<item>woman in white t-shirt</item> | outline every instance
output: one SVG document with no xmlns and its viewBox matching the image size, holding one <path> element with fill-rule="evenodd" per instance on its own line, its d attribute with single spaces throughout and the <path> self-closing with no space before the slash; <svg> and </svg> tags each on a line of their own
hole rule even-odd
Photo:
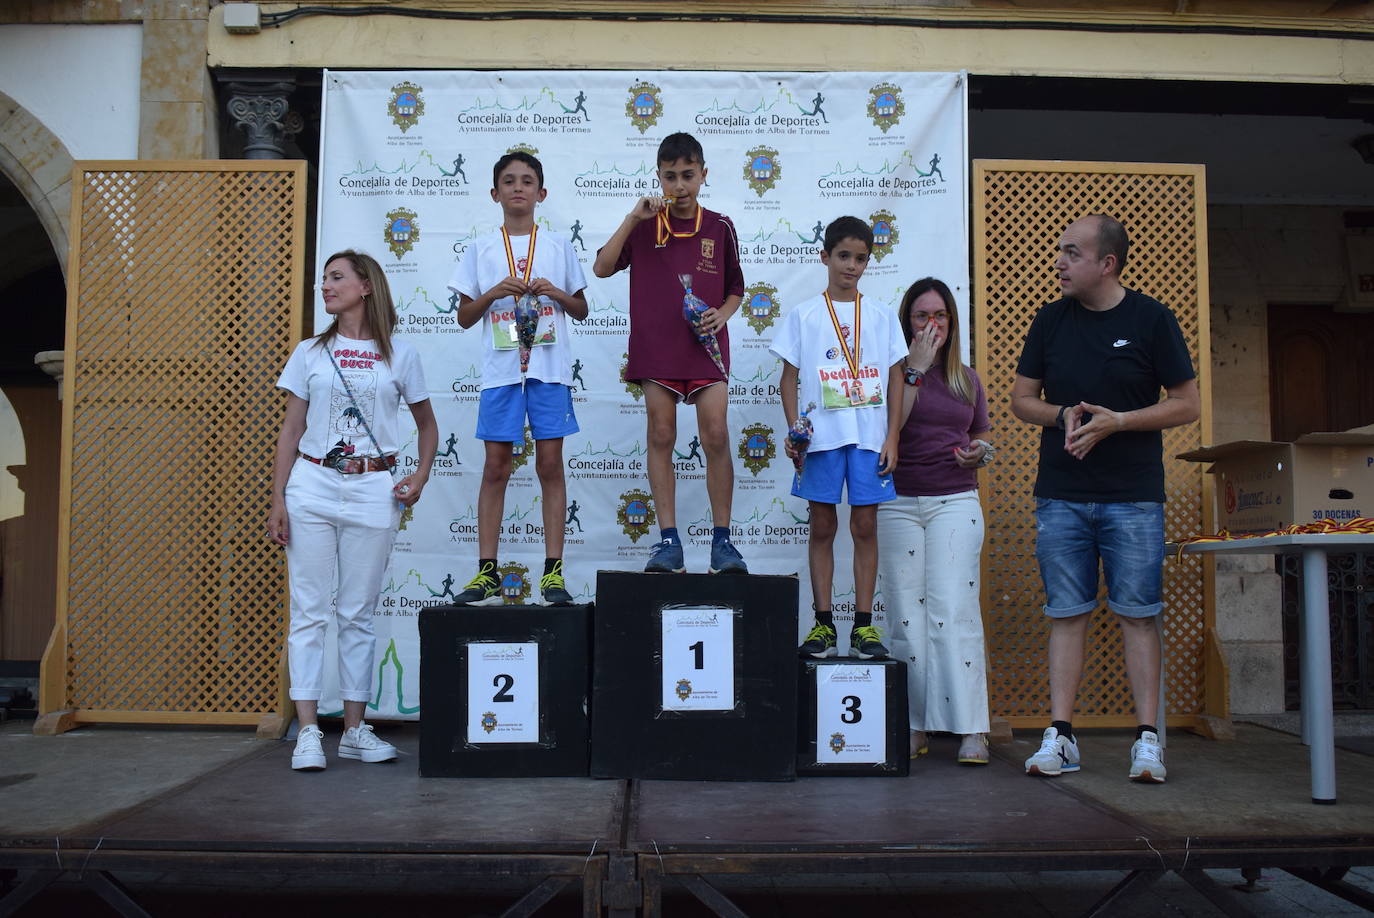
<svg viewBox="0 0 1374 918">
<path fill-rule="evenodd" d="M 323 688 L 325 635 L 331 611 L 337 618 L 339 689 L 344 708 L 345 731 L 339 742 L 339 756 L 369 763 L 395 759 L 395 747 L 377 738 L 362 718 L 371 693 L 374 642 L 372 619 L 402 507 L 418 502 L 437 450 L 438 431 L 417 353 L 407 342 L 391 338 L 398 319 L 384 273 L 372 257 L 348 249 L 327 259 L 320 288 L 326 312 L 335 319 L 323 333 L 297 345 L 277 384 L 289 393 L 274 464 L 272 502 L 267 524 L 269 537 L 286 548 L 290 588 L 290 628 L 287 642 L 290 686 L 300 729 L 292 760 L 294 770 L 319 770 L 327 766 L 316 715 Z M 418 433 L 418 467 L 393 485 L 392 475 L 401 441 L 398 417 L 404 400 Z"/>
</svg>

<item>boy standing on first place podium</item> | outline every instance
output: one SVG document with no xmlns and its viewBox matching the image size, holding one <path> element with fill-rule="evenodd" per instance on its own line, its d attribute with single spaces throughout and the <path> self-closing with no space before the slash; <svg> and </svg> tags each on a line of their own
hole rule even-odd
<svg viewBox="0 0 1374 918">
<path fill-rule="evenodd" d="M 657 155 L 657 175 L 663 194 L 640 198 L 595 258 L 593 273 L 603 278 L 630 267 L 630 331 L 625 379 L 643 386 L 647 415 L 647 463 L 650 488 L 662 533 L 645 568 L 645 572 L 684 572 L 685 562 L 675 516 L 675 479 L 676 409 L 678 402 L 696 406 L 699 437 L 705 452 L 707 486 L 713 521 L 710 573 L 748 573 L 747 566 L 729 538 L 734 477 L 727 424 L 729 347 L 726 323 L 740 305 L 744 287 L 735 230 L 728 217 L 702 208 L 696 198 L 707 176 L 701 144 L 689 134 L 675 133 L 662 140 Z M 693 293 L 709 306 L 703 315 L 703 329 L 715 334 L 726 372 L 717 366 L 683 316 L 684 275 Z"/>
<path fill-rule="evenodd" d="M 502 156 L 494 166 L 492 198 L 503 210 L 503 228 L 473 241 L 448 286 L 459 298 L 457 321 L 465 330 L 481 320 L 482 378 L 476 437 L 485 442 L 484 466 L 478 501 L 479 570 L 454 603 L 485 605 L 501 603 L 497 556 L 506 488 L 513 468 L 513 444 L 523 442 L 527 415 L 535 445 L 537 474 L 540 481 L 546 559 L 540 583 L 541 598 L 549 605 L 571 605 L 563 571 L 566 488 L 562 457 L 563 438 L 578 431 L 570 390 L 571 364 L 567 315 L 580 320 L 588 315 L 584 275 L 570 243 L 563 236 L 539 230 L 534 217 L 536 205 L 546 198 L 542 165 L 536 157 L 518 150 Z M 523 356 L 515 316 L 517 299 L 528 292 L 539 298 L 538 321 L 527 357 Z"/>
<path fill-rule="evenodd" d="M 799 417 L 798 387 L 802 401 L 817 408 L 808 415 L 814 425 L 809 449 L 799 454 L 789 439 L 784 450 L 790 458 L 803 460 L 790 493 L 810 502 L 809 565 L 816 621 L 799 649 L 801 654 L 822 659 L 838 653 L 832 603 L 837 506 L 847 488 L 853 549 L 855 608 L 849 654 L 860 659 L 887 658 L 888 651 L 871 619 L 877 572 L 877 504 L 896 498 L 890 471 L 896 463 L 902 393 L 902 363 L 908 352 L 896 312 L 879 306 L 863 307 L 857 283 L 867 267 L 873 242 L 871 226 L 856 217 L 839 217 L 826 228 L 820 259 L 829 271 L 826 291 L 796 306 L 785 316 L 769 350 L 783 361 L 780 392 L 789 431 Z"/>
</svg>

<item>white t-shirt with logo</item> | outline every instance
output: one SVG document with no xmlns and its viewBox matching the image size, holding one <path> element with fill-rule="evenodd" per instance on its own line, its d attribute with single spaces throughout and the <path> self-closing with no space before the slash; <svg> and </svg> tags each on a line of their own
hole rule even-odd
<svg viewBox="0 0 1374 918">
<path fill-rule="evenodd" d="M 887 434 L 888 398 L 902 396 L 902 392 L 887 392 L 889 368 L 906 357 L 907 350 L 896 311 L 875 301 L 862 300 L 859 384 L 857 388 L 823 296 L 819 294 L 786 312 L 769 348 L 771 353 L 799 369 L 799 412 L 813 402 L 817 407 L 808 414 L 814 426 L 810 450 L 821 451 L 853 444 L 867 450 L 880 451 Z M 835 311 L 848 344 L 853 347 L 854 302 L 834 301 Z"/>
<path fill-rule="evenodd" d="M 335 336 L 329 347 L 353 393 L 355 407 L 317 336 L 300 342 L 293 351 L 276 385 L 308 402 L 305 431 L 299 443 L 299 452 L 321 459 L 335 449 L 347 457 L 377 456 L 377 450 L 368 434 L 368 426 L 384 454 L 398 453 L 402 445 L 398 425 L 399 403 L 414 404 L 430 398 L 417 351 L 406 341 L 393 337 L 391 363 L 383 361 L 375 343 Z"/>
<path fill-rule="evenodd" d="M 481 336 L 482 364 L 482 390 L 521 382 L 519 348 L 508 346 L 516 339 L 513 330 L 515 297 L 505 297 L 495 301 L 476 327 Z M 531 349 L 526 377 L 550 383 L 571 384 L 572 375 L 567 316 L 562 308 L 546 297 L 541 299 L 542 306 L 535 346 Z M 472 243 L 457 266 L 448 285 L 450 291 L 475 299 L 511 275 L 502 234 L 498 231 L 479 238 Z M 531 280 L 542 277 L 571 296 L 586 287 L 585 275 L 573 248 L 563 235 L 540 228 L 537 234 L 533 269 L 529 275 Z M 510 240 L 518 277 L 523 275 L 530 236 L 512 236 Z"/>
</svg>

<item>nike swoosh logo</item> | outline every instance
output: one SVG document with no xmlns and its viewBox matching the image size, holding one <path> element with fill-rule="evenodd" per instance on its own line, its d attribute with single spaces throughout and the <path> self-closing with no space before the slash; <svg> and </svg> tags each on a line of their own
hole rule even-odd
<svg viewBox="0 0 1374 918">
<path fill-rule="evenodd" d="M 1119 339 L 1114 342 L 1112 346 L 1115 348 L 1119 348 L 1130 344 L 1129 340 L 1123 339 Z"/>
</svg>

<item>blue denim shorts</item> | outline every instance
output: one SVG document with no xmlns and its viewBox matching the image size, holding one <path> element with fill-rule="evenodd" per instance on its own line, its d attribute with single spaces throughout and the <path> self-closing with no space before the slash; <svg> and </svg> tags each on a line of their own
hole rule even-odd
<svg viewBox="0 0 1374 918">
<path fill-rule="evenodd" d="M 579 428 L 574 412 L 570 387 L 563 384 L 528 379 L 523 382 L 481 390 L 480 396 L 476 438 L 485 441 L 518 443 L 524 440 L 525 420 L 528 415 L 533 440 L 558 439 L 578 432 Z"/>
<path fill-rule="evenodd" d="M 878 474 L 879 453 L 870 450 L 862 449 L 853 443 L 840 447 L 807 454 L 800 474 L 795 474 L 791 494 L 809 501 L 828 504 L 839 504 L 847 484 L 849 506 L 874 505 L 893 500 L 896 496 L 891 474 Z"/>
<path fill-rule="evenodd" d="M 1036 498 L 1037 541 L 1036 554 L 1046 594 L 1045 614 L 1053 618 L 1069 618 L 1092 611 L 1098 604 L 1099 560 L 1107 586 L 1109 610 L 1128 618 L 1146 618 L 1158 615 L 1162 607 L 1162 567 L 1164 559 L 1163 503 L 1152 502 L 1085 503 Z"/>
</svg>

